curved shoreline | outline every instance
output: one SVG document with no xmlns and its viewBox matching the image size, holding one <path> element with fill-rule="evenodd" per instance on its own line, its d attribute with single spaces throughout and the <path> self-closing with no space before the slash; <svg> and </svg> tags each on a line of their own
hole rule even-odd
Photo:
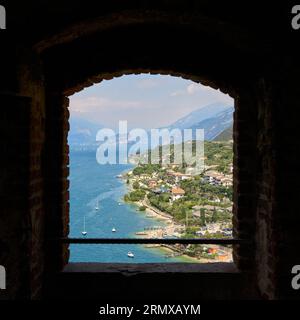
<svg viewBox="0 0 300 320">
<path fill-rule="evenodd" d="M 158 229 L 135 232 L 135 236 L 141 236 L 145 238 L 152 239 L 175 238 L 180 238 L 182 234 L 185 229 L 185 225 L 180 224 L 175 222 L 173 216 L 154 207 L 149 203 L 145 197 L 143 200 L 137 201 L 129 201 L 133 204 L 138 208 L 143 207 L 147 208 L 143 211 L 135 210 L 145 214 L 149 213 L 148 217 L 152 219 L 163 221 L 167 226 Z M 152 246 L 145 246 L 145 248 L 150 248 L 155 250 L 159 250 L 166 257 L 169 253 L 171 259 L 176 259 L 181 262 L 198 263 L 213 263 L 217 261 L 213 259 L 209 259 L 202 257 L 196 257 L 188 255 L 185 251 L 181 252 L 177 250 L 171 246 L 167 246 L 160 244 Z M 132 183 L 128 183 L 127 187 L 128 193 L 135 189 L 133 189 Z"/>
<path fill-rule="evenodd" d="M 138 208 L 142 206 L 146 207 L 146 211 L 139 211 L 143 214 L 148 213 L 152 215 L 148 218 L 159 220 L 165 222 L 167 225 L 163 229 L 164 233 L 160 230 L 150 230 L 146 231 L 134 232 L 137 237 L 139 235 L 136 233 L 143 233 L 143 237 L 148 238 L 155 238 L 172 237 L 176 234 L 175 229 L 180 228 L 182 229 L 185 228 L 184 226 L 176 223 L 171 215 L 160 211 L 159 209 L 152 207 L 145 199 L 140 201 L 130 202 Z M 181 254 L 177 256 L 171 257 L 169 259 L 176 259 L 183 263 L 196 263 L 211 262 L 206 259 L 199 259 L 195 257 L 192 257 L 186 254 Z M 151 249 L 159 252 L 165 256 L 169 254 L 174 255 L 176 252 L 176 250 L 170 248 L 162 245 L 157 245 L 153 246 L 143 246 L 147 249 Z M 129 191 L 133 189 L 131 185 L 127 187 Z M 177 235 L 180 236 L 180 234 Z"/>
</svg>

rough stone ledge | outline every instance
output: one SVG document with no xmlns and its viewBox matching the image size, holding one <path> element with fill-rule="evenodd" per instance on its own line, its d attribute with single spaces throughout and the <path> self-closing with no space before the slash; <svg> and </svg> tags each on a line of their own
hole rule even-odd
<svg viewBox="0 0 300 320">
<path fill-rule="evenodd" d="M 112 263 L 70 263 L 66 265 L 62 273 L 119 273 L 129 275 L 129 274 L 154 273 L 228 273 L 232 274 L 233 273 L 238 274 L 239 272 L 237 268 L 234 263 L 200 263 L 202 264 L 194 263 L 158 263 L 136 264 Z"/>
</svg>

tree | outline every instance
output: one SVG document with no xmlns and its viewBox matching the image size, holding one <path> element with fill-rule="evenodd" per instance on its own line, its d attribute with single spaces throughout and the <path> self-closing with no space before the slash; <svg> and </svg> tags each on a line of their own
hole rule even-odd
<svg viewBox="0 0 300 320">
<path fill-rule="evenodd" d="M 211 222 L 212 220 L 213 224 L 215 222 L 217 222 L 218 217 L 217 216 L 217 212 L 215 207 L 212 214 Z"/>
<path fill-rule="evenodd" d="M 205 210 L 206 209 L 202 208 L 200 210 L 200 222 L 202 226 L 205 226 L 206 225 L 205 214 Z"/>
<path fill-rule="evenodd" d="M 132 186 L 133 186 L 134 189 L 138 189 L 139 187 L 139 183 L 136 181 L 135 181 Z"/>
</svg>

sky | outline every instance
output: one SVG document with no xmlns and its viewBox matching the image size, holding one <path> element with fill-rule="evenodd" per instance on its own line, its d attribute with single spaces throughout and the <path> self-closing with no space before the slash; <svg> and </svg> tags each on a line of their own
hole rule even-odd
<svg viewBox="0 0 300 320">
<path fill-rule="evenodd" d="M 201 108 L 213 103 L 219 102 L 229 105 L 233 105 L 233 99 L 228 95 L 223 94 L 218 90 L 187 80 L 177 77 L 161 75 L 140 74 L 142 75 L 127 75 L 110 80 L 106 80 L 85 89 L 80 92 L 75 94 L 70 97 L 70 112 L 73 117 L 79 117 L 110 128 L 117 128 L 119 120 L 128 120 L 128 128 L 142 128 L 147 129 L 167 126 L 193 111 Z"/>
</svg>

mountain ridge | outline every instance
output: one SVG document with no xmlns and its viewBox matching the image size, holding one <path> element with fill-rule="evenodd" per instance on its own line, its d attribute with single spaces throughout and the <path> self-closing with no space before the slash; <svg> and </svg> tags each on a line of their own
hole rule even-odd
<svg viewBox="0 0 300 320">
<path fill-rule="evenodd" d="M 204 129 L 204 139 L 210 141 L 214 140 L 214 139 L 233 124 L 233 114 L 234 108 L 232 106 L 219 103 L 215 103 L 200 108 L 191 112 L 185 116 L 179 119 L 169 126 L 158 129 L 166 129 L 170 130 L 177 129 L 181 130 L 188 129 L 192 129 L 193 131 L 192 140 L 196 139 L 196 129 Z M 70 121 L 70 133 L 69 131 L 68 141 L 70 145 L 92 144 L 96 144 L 96 133 L 105 126 L 92 122 L 88 120 L 77 117 L 71 116 Z M 148 135 L 150 138 L 150 131 L 148 131 Z M 154 149 L 157 146 L 153 145 Z"/>
</svg>

